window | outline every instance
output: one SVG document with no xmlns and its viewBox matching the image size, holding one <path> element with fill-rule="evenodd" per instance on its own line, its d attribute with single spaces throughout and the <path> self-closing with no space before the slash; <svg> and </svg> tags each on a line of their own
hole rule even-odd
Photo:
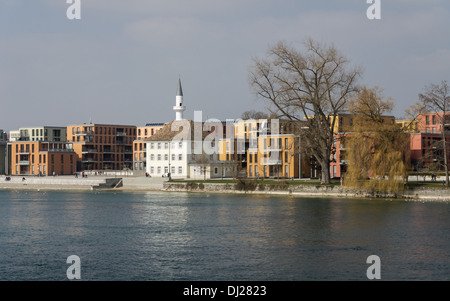
<svg viewBox="0 0 450 301">
<path fill-rule="evenodd" d="M 181 161 L 183 160 L 183 158 L 182 154 L 179 154 L 178 156 L 178 160 Z"/>
<path fill-rule="evenodd" d="M 429 116 L 426 116 L 426 125 L 429 125 Z"/>
<path fill-rule="evenodd" d="M 176 158 L 175 154 L 172 154 L 172 160 L 175 161 L 176 159 Z"/>
<path fill-rule="evenodd" d="M 153 162 L 154 158 L 154 154 L 151 154 L 150 156 L 150 160 L 152 160 Z"/>
<path fill-rule="evenodd" d="M 169 147 L 169 143 L 165 143 L 164 146 L 165 149 L 168 149 Z"/>
<path fill-rule="evenodd" d="M 161 161 L 161 154 L 158 154 L 157 156 L 157 160 L 160 161 Z"/>
<path fill-rule="evenodd" d="M 181 150 L 182 146 L 182 142 L 179 142 L 179 147 Z"/>
<path fill-rule="evenodd" d="M 154 149 L 154 143 L 151 143 L 150 145 L 150 149 Z"/>
<path fill-rule="evenodd" d="M 173 165 L 171 168 L 171 173 L 174 174 L 175 174 L 175 168 Z"/>
<path fill-rule="evenodd" d="M 167 161 L 169 160 L 169 155 L 167 154 L 164 155 L 164 160 Z"/>
<path fill-rule="evenodd" d="M 288 152 L 285 152 L 285 163 L 288 163 Z"/>
<path fill-rule="evenodd" d="M 182 166 L 178 167 L 178 174 L 182 174 L 182 167 L 180 167 Z"/>
<path fill-rule="evenodd" d="M 253 154 L 249 154 L 249 163 L 253 163 L 252 160 L 253 162 L 252 157 L 253 159 Z"/>
<path fill-rule="evenodd" d="M 159 165 L 157 168 L 157 173 L 160 174 L 161 172 L 161 168 Z"/>
<path fill-rule="evenodd" d="M 158 149 L 161 149 L 161 143 L 158 143 Z"/>
<path fill-rule="evenodd" d="M 214 174 L 218 175 L 216 174 L 218 174 L 218 169 L 216 166 L 214 169 Z"/>
<path fill-rule="evenodd" d="M 435 125 L 436 123 L 436 115 L 433 115 L 432 118 L 432 124 Z"/>
</svg>

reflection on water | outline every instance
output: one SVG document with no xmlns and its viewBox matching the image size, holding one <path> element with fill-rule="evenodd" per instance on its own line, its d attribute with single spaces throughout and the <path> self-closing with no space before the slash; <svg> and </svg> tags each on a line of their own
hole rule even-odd
<svg viewBox="0 0 450 301">
<path fill-rule="evenodd" d="M 366 260 L 369 255 L 378 255 L 382 262 L 382 280 L 449 280 L 450 267 L 448 234 L 450 211 L 447 203 L 426 203 L 383 200 L 312 198 L 174 193 L 126 193 L 100 192 L 78 193 L 52 192 L 18 192 L 0 191 L 0 280 L 66 280 L 67 256 L 78 255 L 82 263 L 82 279 L 87 280 L 366 280 Z"/>
</svg>

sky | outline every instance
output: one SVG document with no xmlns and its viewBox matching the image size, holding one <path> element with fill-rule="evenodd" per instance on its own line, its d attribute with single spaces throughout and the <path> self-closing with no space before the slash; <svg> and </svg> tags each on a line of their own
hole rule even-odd
<svg viewBox="0 0 450 301">
<path fill-rule="evenodd" d="M 396 104 L 392 115 L 402 119 L 405 110 L 416 101 L 427 85 L 450 79 L 450 0 L 380 0 L 381 19 L 369 20 L 366 13 L 371 4 L 364 0 L 124 0 L 81 0 L 80 20 L 67 18 L 67 10 L 72 5 L 63 0 L 0 0 L 0 128 L 7 131 L 30 126 L 61 126 L 86 123 L 120 124 L 142 126 L 147 123 L 168 122 L 176 118 L 173 110 L 179 77 L 183 84 L 185 118 L 194 119 L 194 111 L 202 111 L 203 119 L 213 118 L 223 120 L 240 118 L 242 112 L 249 110 L 265 111 L 268 104 L 257 97 L 249 85 L 248 74 L 254 58 L 264 58 L 269 47 L 280 41 L 287 41 L 302 50 L 302 41 L 308 38 L 334 46 L 354 64 L 363 68 L 363 74 L 358 83 L 369 87 L 378 86 L 384 90 L 384 96 L 393 98 Z"/>
</svg>

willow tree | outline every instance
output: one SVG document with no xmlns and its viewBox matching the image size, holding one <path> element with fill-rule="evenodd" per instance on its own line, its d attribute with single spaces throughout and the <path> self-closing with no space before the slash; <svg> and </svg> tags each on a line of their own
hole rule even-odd
<svg viewBox="0 0 450 301">
<path fill-rule="evenodd" d="M 356 82 L 361 73 L 360 68 L 352 67 L 348 59 L 344 56 L 333 46 L 327 46 L 308 38 L 304 43 L 304 49 L 298 50 L 283 41 L 268 49 L 267 58 L 263 59 L 256 58 L 249 74 L 249 80 L 257 95 L 271 104 L 271 111 L 279 117 L 294 121 L 306 120 L 306 124 L 299 133 L 302 137 L 302 147 L 315 158 L 321 167 L 321 184 L 330 184 L 330 169 L 331 155 L 334 139 L 335 117 L 344 112 L 349 98 L 357 90 Z"/>
<path fill-rule="evenodd" d="M 345 138 L 345 143 L 347 152 L 345 158 L 348 162 L 347 172 L 345 174 L 345 182 L 348 186 L 368 189 L 374 191 L 398 191 L 403 189 L 408 170 L 409 154 L 409 135 L 396 125 L 394 117 L 384 115 L 393 109 L 393 101 L 390 99 L 383 99 L 382 92 L 378 87 L 370 88 L 363 87 L 349 102 L 349 111 L 353 116 L 353 124 L 350 128 Z"/>
</svg>

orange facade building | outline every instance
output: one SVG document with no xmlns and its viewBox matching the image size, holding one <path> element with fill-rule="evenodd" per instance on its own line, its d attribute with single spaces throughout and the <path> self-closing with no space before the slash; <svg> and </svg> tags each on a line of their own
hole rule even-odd
<svg viewBox="0 0 450 301">
<path fill-rule="evenodd" d="M 94 171 L 117 170 L 126 170 L 132 168 L 133 158 L 133 143 L 137 135 L 136 126 L 96 124 L 84 124 L 80 125 L 75 125 L 67 126 L 67 139 L 73 144 L 73 148 L 79 159 L 77 166 L 77 171 Z"/>
<path fill-rule="evenodd" d="M 17 142 L 11 142 L 11 171 L 12 175 L 72 175 L 76 170 L 76 166 L 78 158 L 70 143 L 58 142 L 47 142 L 37 141 L 35 142 L 19 141 Z"/>
</svg>

